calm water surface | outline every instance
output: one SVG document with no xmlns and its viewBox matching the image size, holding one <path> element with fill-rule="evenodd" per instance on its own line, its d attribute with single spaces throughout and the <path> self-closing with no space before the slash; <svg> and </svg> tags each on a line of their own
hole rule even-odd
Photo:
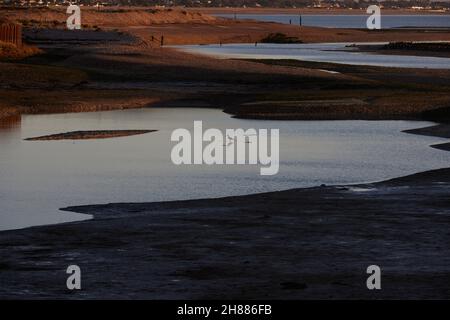
<svg viewBox="0 0 450 320">
<path fill-rule="evenodd" d="M 382 11 L 381 22 L 381 28 L 418 27 L 446 27 L 450 27 L 450 15 L 383 15 Z M 363 14 L 359 15 L 301 15 L 302 26 L 326 27 L 333 28 L 366 28 L 366 22 L 369 14 Z M 237 19 L 249 19 L 287 24 L 291 23 L 295 25 L 300 25 L 300 14 L 292 15 L 294 14 L 236 14 Z M 227 18 L 234 19 L 235 14 L 217 14 L 216 16 Z"/>
<path fill-rule="evenodd" d="M 426 126 L 431 123 L 400 121 L 267 121 L 234 119 L 219 110 L 209 109 L 142 109 L 136 110 L 48 115 L 27 115 L 22 117 L 22 121 L 0 131 L 0 230 L 86 219 L 84 215 L 59 211 L 59 208 L 76 205 L 116 202 L 142 202 L 219 197 L 326 184 L 354 183 L 381 180 L 426 170 L 449 166 L 450 153 L 433 149 L 428 145 L 445 141 L 445 139 L 404 134 L 401 130 Z M 204 128 L 280 128 L 280 173 L 274 176 L 259 176 L 259 166 L 174 166 L 170 160 L 170 152 L 173 145 L 170 141 L 172 130 L 178 128 L 193 129 L 193 120 L 203 120 Z M 158 129 L 156 133 L 111 139 L 76 141 L 23 141 L 28 137 L 78 130 L 98 130 L 103 129 Z"/>
<path fill-rule="evenodd" d="M 387 55 L 359 52 L 354 48 L 348 46 L 355 43 L 317 43 L 315 44 L 259 44 L 256 46 L 253 44 L 236 44 L 214 45 L 194 45 L 174 46 L 175 48 L 192 53 L 208 55 L 219 58 L 252 59 L 289 59 L 305 61 L 325 62 L 355 65 L 362 65 L 411 68 L 450 69 L 450 58 L 397 55 Z M 375 43 L 359 43 L 362 44 L 377 44 Z"/>
</svg>

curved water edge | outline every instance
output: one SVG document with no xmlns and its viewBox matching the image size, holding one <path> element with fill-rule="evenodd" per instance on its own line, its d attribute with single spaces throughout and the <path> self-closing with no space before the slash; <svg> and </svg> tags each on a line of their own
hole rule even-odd
<svg viewBox="0 0 450 320">
<path fill-rule="evenodd" d="M 420 56 L 398 55 L 391 54 L 387 55 L 363 52 L 361 52 L 353 45 L 377 45 L 388 44 L 383 42 L 375 43 L 352 43 L 325 43 L 303 44 L 236 44 L 194 45 L 172 46 L 187 53 L 201 54 L 217 58 L 230 59 L 259 59 L 292 60 L 332 63 L 354 65 L 361 65 L 387 67 L 412 68 L 450 69 L 450 58 Z"/>
<path fill-rule="evenodd" d="M 32 226 L 82 220 L 90 217 L 72 212 L 60 212 L 59 208 L 88 204 L 127 202 L 147 202 L 210 198 L 266 192 L 321 185 L 350 184 L 377 181 L 448 166 L 450 153 L 428 147 L 447 139 L 404 134 L 402 130 L 428 126 L 430 122 L 392 121 L 269 121 L 235 119 L 217 109 L 175 109 L 142 109 L 100 112 L 44 115 L 24 115 L 18 125 L 2 130 L 0 137 L 0 197 L 2 204 L 0 211 L 0 230 L 15 229 Z M 264 177 L 259 174 L 260 166 L 174 166 L 170 159 L 171 147 L 170 136 L 173 130 L 179 128 L 192 129 L 194 120 L 202 120 L 205 128 L 231 129 L 236 128 L 278 128 L 280 132 L 280 171 L 277 175 Z M 134 129 L 141 127 L 149 127 L 159 130 L 150 134 L 102 140 L 59 141 L 25 142 L 23 138 L 77 130 L 93 130 Z"/>
</svg>

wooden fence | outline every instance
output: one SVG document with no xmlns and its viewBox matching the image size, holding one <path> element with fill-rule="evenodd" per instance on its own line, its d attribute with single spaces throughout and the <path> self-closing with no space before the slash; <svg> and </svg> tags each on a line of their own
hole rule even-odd
<svg viewBox="0 0 450 320">
<path fill-rule="evenodd" d="M 22 26 L 17 24 L 14 24 L 6 23 L 4 24 L 0 24 L 0 41 L 10 43 L 12 43 L 19 47 L 22 46 Z"/>
</svg>

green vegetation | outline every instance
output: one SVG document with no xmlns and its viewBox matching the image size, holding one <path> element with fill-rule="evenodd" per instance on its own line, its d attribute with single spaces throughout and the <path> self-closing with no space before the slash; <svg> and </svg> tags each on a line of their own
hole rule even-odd
<svg viewBox="0 0 450 320">
<path fill-rule="evenodd" d="M 10 43 L 0 42 L 0 61 L 5 60 L 17 60 L 22 59 L 29 56 L 37 54 L 42 52 L 37 48 L 28 46 L 17 47 L 16 45 Z"/>
</svg>

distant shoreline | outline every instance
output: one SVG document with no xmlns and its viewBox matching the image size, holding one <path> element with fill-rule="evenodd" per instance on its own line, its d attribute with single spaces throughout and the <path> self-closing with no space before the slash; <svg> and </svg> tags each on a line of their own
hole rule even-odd
<svg viewBox="0 0 450 320">
<path fill-rule="evenodd" d="M 449 299 L 450 255 L 450 210 L 449 205 L 450 167 L 377 183 L 324 186 L 225 198 L 157 203 L 118 203 L 72 207 L 63 210 L 95 215 L 93 220 L 0 232 L 0 298 L 15 299 L 92 299 L 96 298 L 127 299 L 385 299 Z M 397 30 L 375 32 L 287 26 L 273 23 L 248 22 L 192 16 L 189 20 L 174 14 L 172 22 L 165 22 L 166 13 L 155 14 L 155 23 L 151 26 L 147 14 L 132 14 L 144 17 L 149 25 L 129 26 L 129 19 L 123 18 L 120 31 L 131 33 L 134 39 L 90 42 L 90 32 L 80 32 L 80 39 L 60 43 L 57 32 L 33 31 L 35 39 L 45 40 L 46 51 L 23 62 L 0 63 L 0 114 L 19 122 L 20 114 L 89 111 L 151 107 L 157 104 L 201 106 L 220 108 L 235 116 L 280 117 L 310 119 L 334 118 L 411 119 L 443 120 L 449 113 L 450 72 L 446 70 L 399 69 L 284 60 L 276 61 L 221 60 L 182 53 L 151 41 L 164 35 L 165 43 L 217 43 L 221 41 L 257 41 L 269 33 L 280 32 L 312 42 L 331 40 L 411 41 L 424 39 L 447 40 L 450 34 Z M 374 293 L 366 288 L 366 267 L 375 263 L 383 269 L 383 290 Z M 82 271 L 83 290 L 76 292 L 66 291 L 67 267 L 78 263 Z M 413 132 L 436 136 L 450 136 L 450 125 L 442 124 Z M 115 16 L 105 13 L 105 28 L 114 28 Z"/>
<path fill-rule="evenodd" d="M 185 10 L 198 12 L 206 14 L 231 14 L 235 13 L 240 14 L 300 14 L 315 15 L 313 14 L 326 15 L 354 15 L 367 14 L 365 9 L 338 9 L 334 8 L 329 10 L 325 8 L 206 8 L 182 8 Z M 391 15 L 450 15 L 450 11 L 445 12 L 434 10 L 423 10 L 401 9 L 382 9 L 382 14 Z"/>
<path fill-rule="evenodd" d="M 6 12 L 12 21 L 34 20 L 24 31 L 27 40 L 42 48 L 43 52 L 20 63 L 12 62 L 0 63 L 0 117 L 9 118 L 12 114 L 78 112 L 161 106 L 177 106 L 196 105 L 224 109 L 236 115 L 249 116 L 247 109 L 234 109 L 242 104 L 263 101 L 346 101 L 355 95 L 366 104 L 334 107 L 332 116 L 319 108 L 295 110 L 294 114 L 282 114 L 290 119 L 355 118 L 386 119 L 418 119 L 423 111 L 448 106 L 449 72 L 445 70 L 423 70 L 337 65 L 296 61 L 255 61 L 219 60 L 175 51 L 170 45 L 219 43 L 252 43 L 260 41 L 272 33 L 282 33 L 289 37 L 295 37 L 305 43 L 344 42 L 450 41 L 450 33 L 432 30 L 383 30 L 379 31 L 292 26 L 274 23 L 216 18 L 181 10 L 158 10 L 153 13 L 136 8 L 134 12 L 108 11 L 99 16 L 90 9 L 84 15 L 85 23 L 93 27 L 74 33 L 52 25 L 62 26 L 67 16 L 61 7 L 57 10 L 32 10 L 25 13 L 18 9 Z M 281 116 L 276 108 L 259 112 L 258 117 Z M 161 38 L 165 44 L 161 48 Z M 32 27 L 41 26 L 41 30 Z M 19 76 L 26 73 L 27 77 Z"/>
</svg>

